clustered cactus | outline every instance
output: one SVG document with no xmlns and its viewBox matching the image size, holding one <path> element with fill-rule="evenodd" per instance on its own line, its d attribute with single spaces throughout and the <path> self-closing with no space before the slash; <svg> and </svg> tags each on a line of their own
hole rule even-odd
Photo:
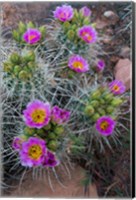
<svg viewBox="0 0 136 200">
<path fill-rule="evenodd" d="M 105 61 L 101 59 L 99 51 L 100 47 L 99 42 L 99 35 L 95 28 L 95 24 L 90 22 L 91 10 L 85 6 L 79 10 L 74 9 L 69 5 L 63 5 L 56 8 L 54 12 L 54 22 L 49 26 L 42 26 L 38 28 L 34 23 L 30 22 L 27 24 L 20 22 L 17 30 L 13 30 L 12 34 L 16 44 L 17 52 L 12 52 L 7 60 L 3 60 L 3 75 L 2 79 L 6 100 L 3 99 L 3 123 L 13 124 L 3 128 L 4 136 L 7 140 L 5 146 L 4 156 L 11 160 L 14 155 L 19 164 L 13 161 L 13 168 L 22 166 L 32 168 L 40 167 L 47 169 L 58 167 L 69 158 L 73 158 L 83 159 L 87 151 L 91 155 L 94 149 L 98 149 L 97 142 L 101 144 L 104 139 L 109 145 L 110 137 L 116 137 L 116 127 L 118 123 L 118 118 L 121 113 L 121 108 L 125 103 L 125 87 L 122 82 L 115 80 L 109 83 L 102 75 L 103 71 L 106 66 Z M 12 154 L 5 155 L 9 146 L 12 150 Z M 11 112 L 11 122 L 7 116 Z M 95 139 L 95 144 L 91 142 Z"/>
</svg>

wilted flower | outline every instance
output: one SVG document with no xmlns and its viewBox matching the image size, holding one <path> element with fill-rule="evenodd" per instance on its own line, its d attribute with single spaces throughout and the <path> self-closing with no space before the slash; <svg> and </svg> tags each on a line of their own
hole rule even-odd
<svg viewBox="0 0 136 200">
<path fill-rule="evenodd" d="M 27 126 L 31 127 L 40 128 L 41 128 L 49 123 L 51 115 L 50 105 L 49 103 L 45 103 L 41 101 L 37 100 L 34 101 L 29 103 L 27 106 L 26 110 L 23 111 L 24 116 L 24 120 Z"/>
<path fill-rule="evenodd" d="M 119 95 L 117 94 L 123 94 L 125 92 L 126 88 L 126 87 L 123 83 L 123 82 L 117 80 L 113 80 L 115 81 L 112 81 L 109 85 L 110 90 L 115 94 Z"/>
<path fill-rule="evenodd" d="M 70 117 L 70 112 L 66 110 L 62 109 L 57 106 L 54 106 L 52 109 L 52 120 L 58 124 L 62 124 L 68 121 Z"/>
<path fill-rule="evenodd" d="M 67 5 L 64 5 L 60 7 L 59 5 L 53 13 L 54 14 L 54 18 L 55 18 L 63 22 L 68 21 L 70 21 L 73 17 L 74 14 L 73 9 L 71 6 Z"/>
<path fill-rule="evenodd" d="M 85 72 L 89 70 L 89 65 L 87 61 L 88 60 L 85 60 L 82 56 L 78 55 L 74 55 L 71 57 L 70 58 L 68 62 L 68 67 L 77 72 L 82 73 L 80 72 Z"/>
<path fill-rule="evenodd" d="M 23 141 L 25 141 L 23 139 L 19 137 L 16 137 L 13 139 L 12 146 L 15 150 L 21 150 Z"/>
<path fill-rule="evenodd" d="M 102 60 L 98 60 L 97 64 L 97 68 L 100 72 L 101 71 L 105 68 L 105 62 Z"/>
<path fill-rule="evenodd" d="M 37 43 L 41 38 L 41 32 L 38 30 L 33 28 L 29 28 L 23 35 L 23 39 L 24 39 L 26 43 L 33 44 Z"/>
<path fill-rule="evenodd" d="M 99 133 L 105 136 L 111 135 L 114 129 L 116 123 L 115 122 L 111 117 L 107 116 L 103 116 L 99 118 L 96 122 L 96 128 Z"/>
<path fill-rule="evenodd" d="M 48 151 L 47 154 L 44 159 L 43 166 L 48 167 L 54 167 L 58 165 L 59 163 L 60 162 L 56 159 L 55 154 L 50 151 Z"/>
<path fill-rule="evenodd" d="M 95 29 L 91 26 L 87 25 L 84 26 L 80 28 L 79 28 L 78 32 L 78 36 L 83 40 L 88 43 L 92 43 L 96 42 L 97 38 L 97 33 Z"/>
<path fill-rule="evenodd" d="M 28 140 L 22 143 L 22 148 L 20 152 L 20 157 L 21 163 L 23 166 L 27 166 L 30 167 L 42 165 L 42 164 L 44 160 L 44 158 L 47 153 L 46 145 L 44 140 L 34 137 L 30 137 Z"/>
<path fill-rule="evenodd" d="M 81 8 L 80 11 L 83 15 L 83 16 L 88 17 L 91 15 L 91 10 L 87 7 L 85 6 Z"/>
</svg>

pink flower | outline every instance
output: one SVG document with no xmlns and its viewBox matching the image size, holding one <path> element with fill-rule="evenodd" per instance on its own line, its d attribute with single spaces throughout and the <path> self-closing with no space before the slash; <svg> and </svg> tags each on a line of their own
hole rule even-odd
<svg viewBox="0 0 136 200">
<path fill-rule="evenodd" d="M 33 44 L 37 43 L 41 38 L 41 34 L 39 30 L 33 28 L 29 28 L 23 35 L 23 38 L 26 43 Z"/>
<path fill-rule="evenodd" d="M 116 80 L 112 81 L 109 85 L 109 87 L 111 91 L 112 92 L 117 95 L 119 94 L 123 94 L 125 92 L 126 88 L 126 87 L 123 83 L 123 82 Z"/>
<path fill-rule="evenodd" d="M 85 6 L 81 8 L 80 11 L 83 15 L 83 16 L 88 17 L 91 15 L 91 10 L 87 7 Z"/>
<path fill-rule="evenodd" d="M 63 22 L 68 21 L 70 21 L 73 17 L 74 14 L 73 9 L 72 7 L 67 5 L 64 5 L 60 7 L 59 5 L 53 13 L 54 14 L 54 18 L 55 18 Z"/>
<path fill-rule="evenodd" d="M 89 69 L 89 65 L 87 61 L 88 60 L 86 60 L 82 57 L 79 55 L 74 55 L 71 57 L 70 58 L 68 62 L 68 67 L 75 71 L 80 73 L 85 72 L 87 72 Z"/>
<path fill-rule="evenodd" d="M 56 159 L 55 154 L 48 150 L 47 155 L 47 157 L 46 155 L 43 163 L 43 166 L 48 167 L 54 167 L 58 165 L 59 165 L 59 161 Z"/>
<path fill-rule="evenodd" d="M 27 106 L 26 110 L 23 111 L 24 119 L 25 122 L 27 126 L 31 127 L 40 128 L 41 128 L 49 123 L 51 115 L 50 105 L 49 103 L 45 103 L 41 101 L 37 100 L 34 101 L 29 103 Z"/>
<path fill-rule="evenodd" d="M 98 60 L 97 65 L 97 67 L 95 67 L 99 70 L 97 71 L 102 71 L 105 67 L 105 62 L 102 60 Z"/>
<path fill-rule="evenodd" d="M 78 36 L 83 40 L 88 43 L 92 43 L 96 42 L 97 38 L 97 34 L 96 30 L 92 27 L 88 25 L 86 25 L 84 26 L 80 28 L 79 28 L 78 32 Z"/>
<path fill-rule="evenodd" d="M 18 137 L 14 137 L 14 139 L 12 143 L 12 147 L 16 150 L 18 151 L 22 148 L 22 144 L 24 140 L 23 139 Z"/>
<path fill-rule="evenodd" d="M 111 117 L 107 116 L 103 116 L 99 118 L 96 122 L 96 128 L 98 132 L 102 135 L 107 136 L 112 134 L 116 123 L 115 122 Z"/>
<path fill-rule="evenodd" d="M 52 120 L 58 124 L 62 124 L 68 121 L 70 117 L 70 112 L 66 110 L 62 109 L 57 106 L 54 106 L 52 109 Z"/>
<path fill-rule="evenodd" d="M 22 143 L 22 148 L 20 152 L 19 151 L 21 163 L 24 166 L 32 167 L 34 166 L 38 166 L 42 165 L 43 162 L 46 154 L 47 154 L 47 150 L 46 145 L 44 140 L 34 137 L 30 137 L 28 140 Z"/>
</svg>

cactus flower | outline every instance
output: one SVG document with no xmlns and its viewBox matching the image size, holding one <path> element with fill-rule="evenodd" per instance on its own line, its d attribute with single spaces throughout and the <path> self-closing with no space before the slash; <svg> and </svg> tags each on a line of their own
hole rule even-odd
<svg viewBox="0 0 136 200">
<path fill-rule="evenodd" d="M 63 22 L 68 21 L 70 21 L 73 17 L 74 14 L 73 9 L 71 6 L 67 5 L 64 5 L 60 7 L 59 5 L 53 13 L 54 14 L 54 18 L 59 20 Z"/>
<path fill-rule="evenodd" d="M 97 33 L 95 29 L 91 26 L 87 25 L 84 26 L 78 29 L 78 36 L 87 43 L 92 43 L 96 42 L 97 38 Z"/>
</svg>

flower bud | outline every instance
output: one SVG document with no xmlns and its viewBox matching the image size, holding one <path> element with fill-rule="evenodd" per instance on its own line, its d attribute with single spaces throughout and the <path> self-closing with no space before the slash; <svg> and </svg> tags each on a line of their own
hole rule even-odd
<svg viewBox="0 0 136 200">
<path fill-rule="evenodd" d="M 92 23 L 91 26 L 94 28 L 96 28 L 96 23 Z"/>
<path fill-rule="evenodd" d="M 105 100 L 101 98 L 100 99 L 99 101 L 101 105 L 104 105 L 105 104 Z"/>
<path fill-rule="evenodd" d="M 90 22 L 89 18 L 86 17 L 83 22 L 84 25 L 89 25 L 90 23 Z"/>
<path fill-rule="evenodd" d="M 19 73 L 19 77 L 21 80 L 25 80 L 24 81 L 29 79 L 29 75 L 31 74 L 27 74 L 29 73 L 23 70 Z"/>
<path fill-rule="evenodd" d="M 122 104 L 123 103 L 122 99 L 118 98 L 114 98 L 111 102 L 111 105 L 116 106 L 118 106 Z"/>
<path fill-rule="evenodd" d="M 26 135 L 27 134 L 30 135 L 34 135 L 35 133 L 35 129 L 33 128 L 25 127 L 24 131 Z"/>
<path fill-rule="evenodd" d="M 107 113 L 111 114 L 112 113 L 114 112 L 114 107 L 110 106 L 109 105 L 106 109 Z"/>
<path fill-rule="evenodd" d="M 108 93 L 104 95 L 106 96 L 102 97 L 107 101 L 111 101 L 113 98 L 113 94 L 112 93 Z"/>
<path fill-rule="evenodd" d="M 48 133 L 47 137 L 50 139 L 56 139 L 56 134 L 52 132 L 51 132 L 49 133 Z"/>
<path fill-rule="evenodd" d="M 91 116 L 92 116 L 93 112 L 94 114 L 94 109 L 92 105 L 87 105 L 89 106 L 86 106 L 84 111 L 86 115 Z"/>
<path fill-rule="evenodd" d="M 35 28 L 34 22 L 33 24 L 31 21 L 27 24 L 27 28 Z"/>
<path fill-rule="evenodd" d="M 10 57 L 10 61 L 15 64 L 20 64 L 21 59 L 19 55 L 15 52 L 16 53 L 12 53 Z"/>
<path fill-rule="evenodd" d="M 37 129 L 36 133 L 39 135 L 46 135 L 46 133 L 44 129 Z"/>
<path fill-rule="evenodd" d="M 21 41 L 21 38 L 19 33 L 15 30 L 14 29 L 12 33 L 13 39 L 14 39 L 19 42 Z"/>
<path fill-rule="evenodd" d="M 53 140 L 51 140 L 48 144 L 47 146 L 50 150 L 55 151 L 56 151 L 56 150 L 58 146 L 58 145 L 57 141 Z"/>
<path fill-rule="evenodd" d="M 67 34 L 67 36 L 69 40 L 73 40 L 75 36 L 75 32 L 73 30 L 69 30 Z"/>
<path fill-rule="evenodd" d="M 99 106 L 99 101 L 95 100 L 94 100 L 90 102 L 90 106 L 91 105 L 95 108 Z"/>
<path fill-rule="evenodd" d="M 100 117 L 99 113 L 95 113 L 92 117 L 91 119 L 94 121 L 97 121 L 98 117 L 99 119 Z"/>
<path fill-rule="evenodd" d="M 13 68 L 11 63 L 6 62 L 2 64 L 4 65 L 4 67 L 3 69 L 5 73 L 6 71 L 7 73 L 11 72 Z"/>
<path fill-rule="evenodd" d="M 44 130 L 50 130 L 51 128 L 51 124 L 49 122 L 49 124 L 42 128 L 44 128 Z"/>
<path fill-rule="evenodd" d="M 22 68 L 20 67 L 22 66 L 16 65 L 14 68 L 14 74 L 17 75 L 18 75 Z"/>
<path fill-rule="evenodd" d="M 46 30 L 45 26 L 41 26 L 40 25 L 39 30 L 41 32 L 43 39 L 45 36 Z"/>
<path fill-rule="evenodd" d="M 93 99 L 99 99 L 101 95 L 101 92 L 99 90 L 95 90 L 97 91 L 92 92 L 91 97 Z"/>
<path fill-rule="evenodd" d="M 98 108 L 97 110 L 100 115 L 103 116 L 106 114 L 105 110 L 101 108 Z"/>
<path fill-rule="evenodd" d="M 54 131 L 56 131 L 54 132 L 58 135 L 60 135 L 64 133 L 64 127 L 62 126 L 57 126 Z"/>
<path fill-rule="evenodd" d="M 18 30 L 20 34 L 23 34 L 26 30 L 26 25 L 22 22 L 20 21 L 18 26 Z"/>
<path fill-rule="evenodd" d="M 33 51 L 29 51 L 24 53 L 26 54 L 23 56 L 23 59 L 27 62 L 33 61 L 34 63 L 35 59 L 35 53 Z"/>
<path fill-rule="evenodd" d="M 65 31 L 69 30 L 69 29 L 71 26 L 69 22 L 67 21 L 63 23 L 63 27 Z"/>
</svg>

